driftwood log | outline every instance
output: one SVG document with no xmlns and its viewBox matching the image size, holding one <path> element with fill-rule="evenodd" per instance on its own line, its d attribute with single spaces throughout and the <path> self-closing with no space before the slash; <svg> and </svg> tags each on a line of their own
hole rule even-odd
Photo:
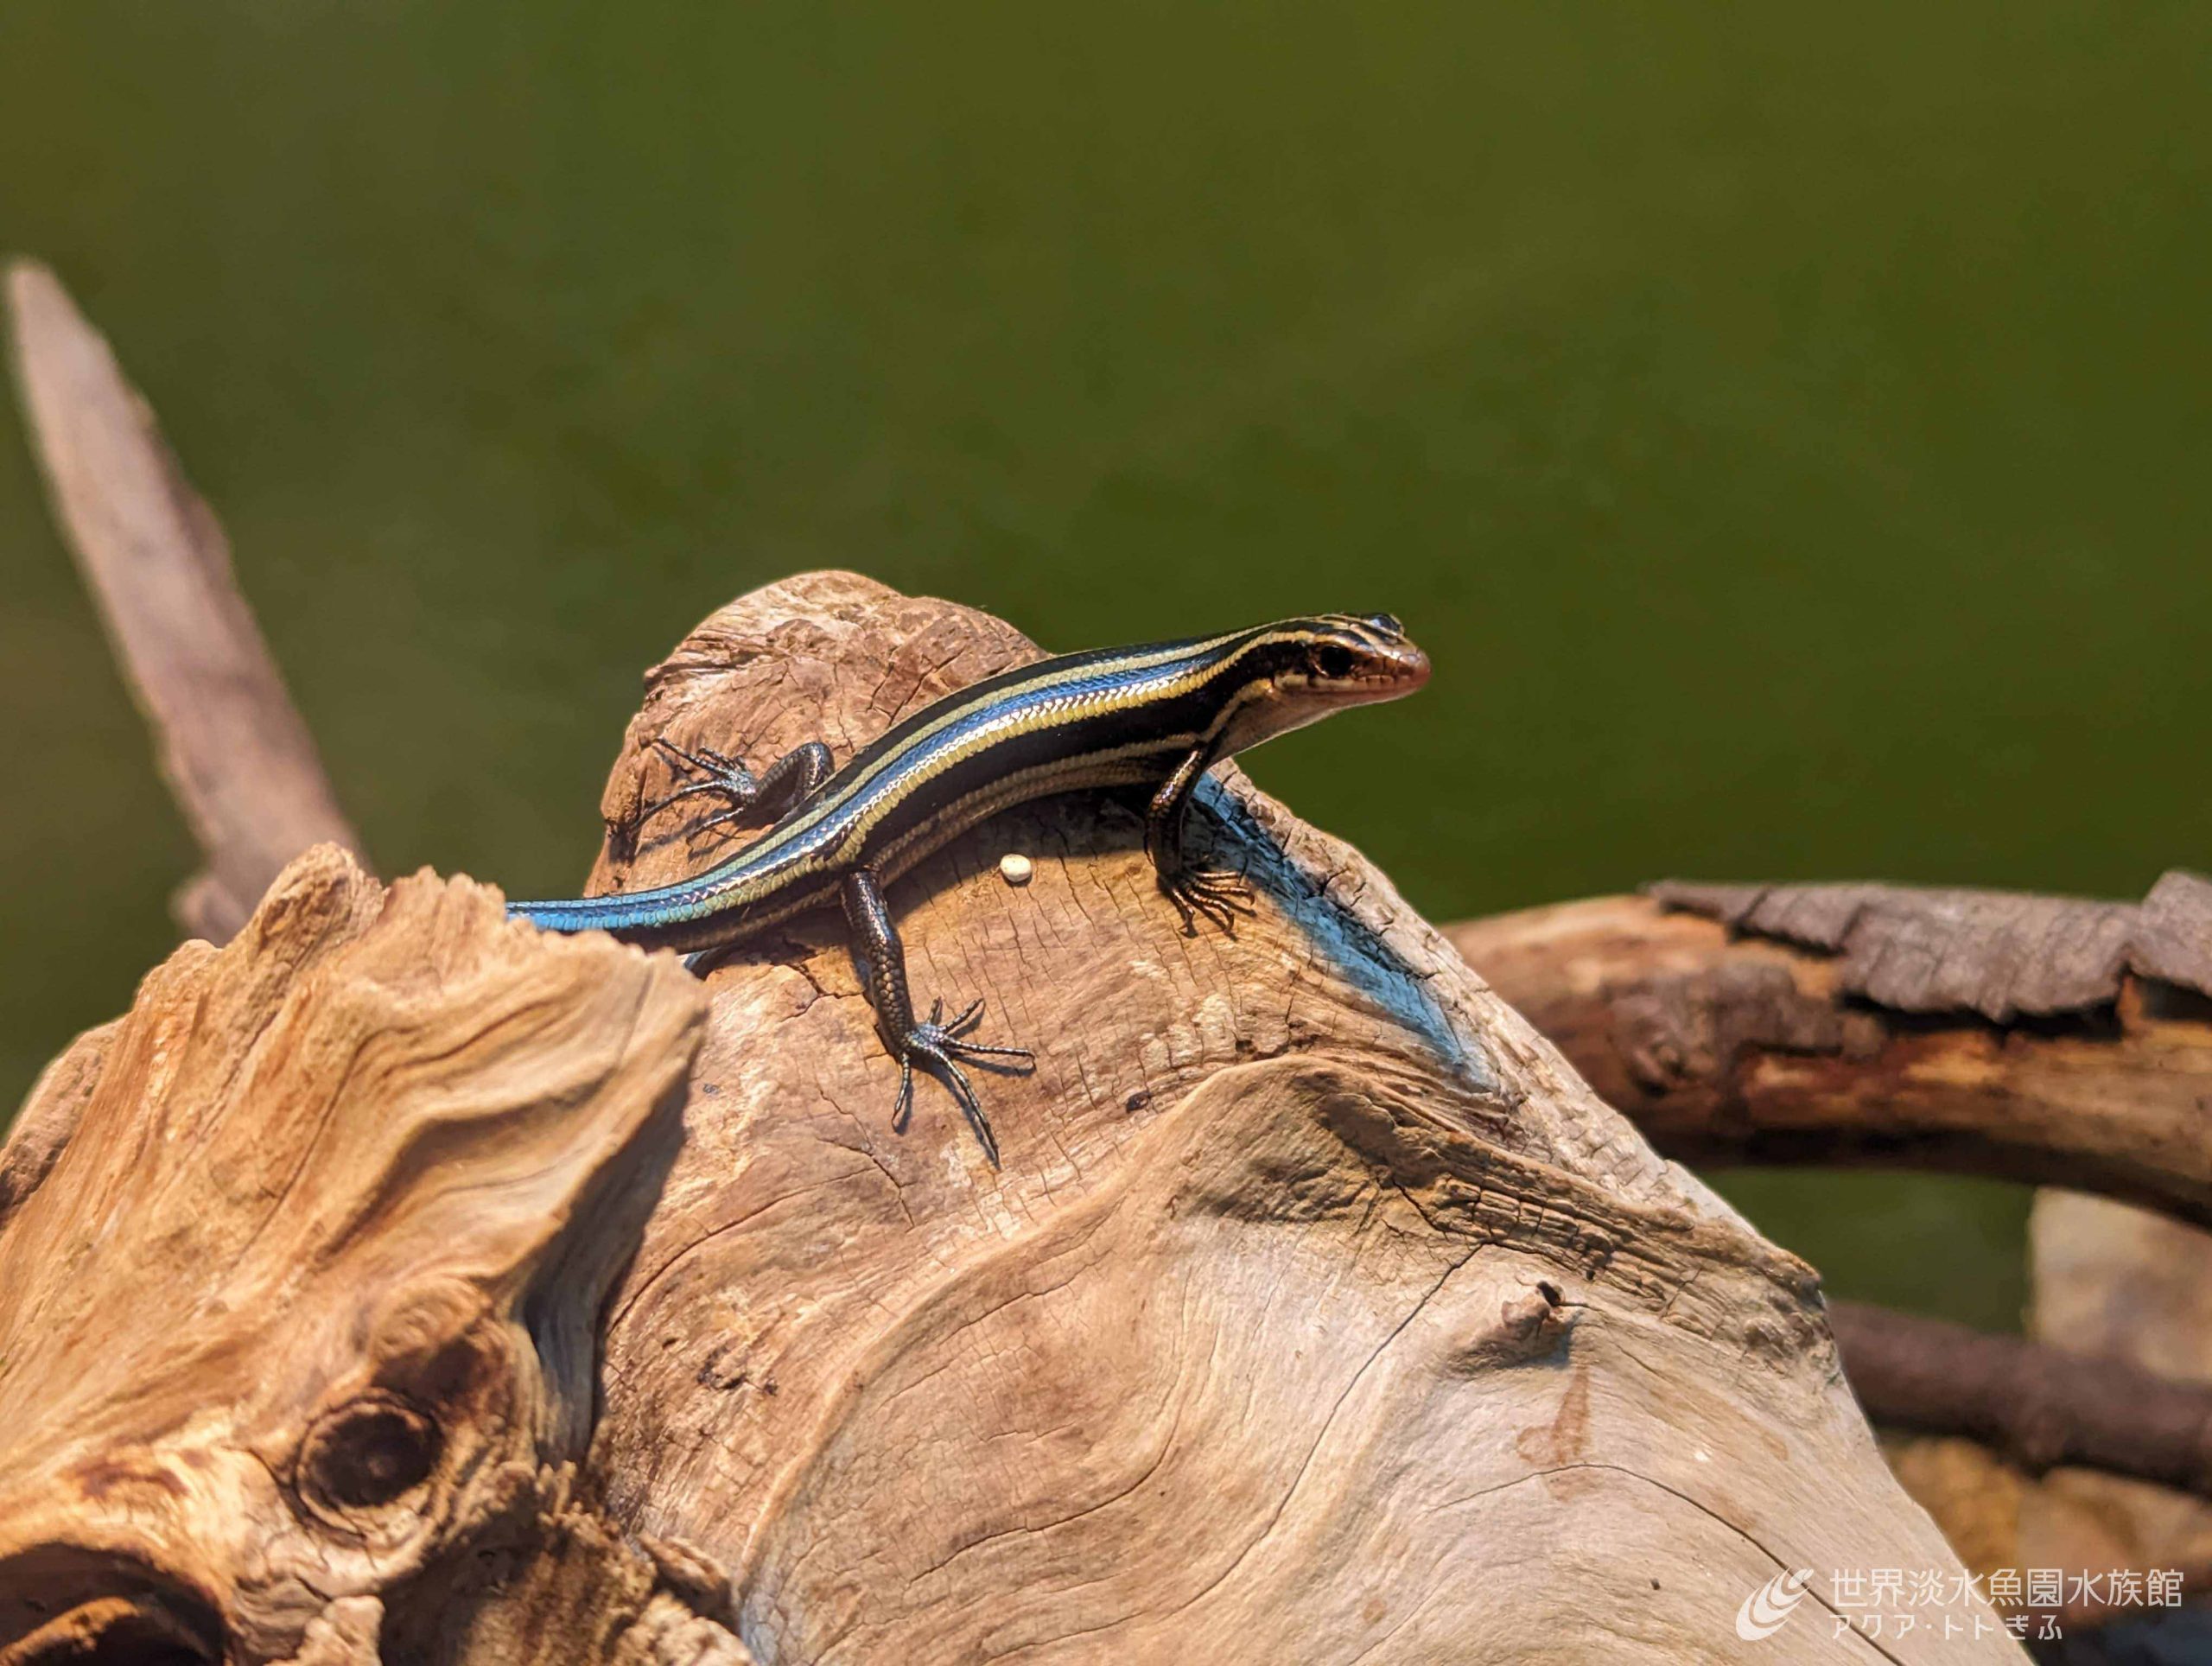
<svg viewBox="0 0 2212 1666">
<path fill-rule="evenodd" d="M 702 1029 L 703 1001 L 680 966 L 596 942 L 548 942 L 504 923 L 494 892 L 418 876 L 385 893 L 332 846 L 296 862 L 231 944 L 188 944 L 149 977 L 128 1016 L 79 1040 L 35 1089 L 23 1125 L 42 1134 L 0 1218 L 0 1663 L 562 1659 L 561 1627 L 588 1614 L 603 1644 L 588 1657 L 641 1662 L 720 1631 L 690 1606 L 690 1592 L 578 1504 L 577 1471 L 594 1422 L 601 1303 L 657 1192 L 679 1131 L 683 1083 Z"/>
<path fill-rule="evenodd" d="M 2034 1346 L 1919 1326 L 1864 1312 L 1839 1319 L 1847 1370 L 1866 1404 L 1901 1429 L 1946 1429 L 1888 1441 L 1893 1465 L 1974 1568 L 2179 1569 L 2192 1594 L 2211 1586 L 2212 1238 L 2204 1232 L 2212 1177 L 2212 881 L 2174 872 L 2139 906 L 1884 886 L 1680 887 L 1522 912 L 1447 928 L 1454 944 L 1665 1152 L 1686 1160 L 1828 1162 L 1953 1169 L 2099 1188 L 2164 1212 L 2061 1190 L 2039 1194 L 2031 1233 Z M 2069 1626 L 2101 1618 L 2097 1605 L 2069 1598 Z M 2120 1473 L 2078 1468 L 2092 1456 Z"/>
<path fill-rule="evenodd" d="M 997 817 L 894 889 L 918 995 L 985 996 L 992 1032 L 1038 1047 L 1035 1074 L 988 1084 L 1006 1167 L 994 1173 L 941 1097 L 891 1131 L 894 1079 L 834 919 L 807 923 L 694 982 L 672 960 L 506 924 L 486 889 L 419 875 L 384 892 L 334 850 L 296 862 L 233 944 L 180 949 L 121 1021 L 86 1037 L 48 1071 L 0 1161 L 0 1666 L 64 1662 L 1271 1660 L 2012 1659 L 2006 1638 L 1840 1633 L 1828 1589 L 1835 1569 L 1957 1567 L 1936 1529 L 1893 1481 L 1840 1376 L 1814 1278 L 1647 1145 L 1357 857 L 1224 771 L 1202 801 L 1217 859 L 1247 873 L 1260 901 L 1235 938 L 1185 936 L 1151 883 L 1132 810 L 1075 798 Z M 631 849 L 635 807 L 667 784 L 652 736 L 769 756 L 816 736 L 842 755 L 928 699 L 1036 652 L 999 622 L 838 574 L 760 591 L 714 617 L 658 669 L 608 785 L 601 887 L 652 883 L 700 860 L 677 840 Z M 1738 1635 L 1745 1599 L 1801 1569 L 1811 1584 L 1783 1641 Z M 1000 876 L 1008 853 L 1033 859 L 1027 886 Z"/>
</svg>

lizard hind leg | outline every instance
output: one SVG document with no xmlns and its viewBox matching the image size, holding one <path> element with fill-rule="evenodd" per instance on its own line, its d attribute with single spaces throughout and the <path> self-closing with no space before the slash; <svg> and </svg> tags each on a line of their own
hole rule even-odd
<svg viewBox="0 0 2212 1666">
<path fill-rule="evenodd" d="M 967 1040 L 984 1009 L 979 998 L 947 1022 L 942 1000 L 934 1001 L 927 1021 L 918 1021 L 912 1008 L 902 949 L 877 880 L 867 868 L 847 874 L 841 892 L 854 946 L 862 963 L 868 995 L 875 1011 L 879 1031 L 900 1066 L 900 1083 L 892 1116 L 893 1129 L 903 1133 L 910 1122 L 914 1101 L 913 1075 L 917 1064 L 943 1082 L 957 1101 L 994 1168 L 1000 1161 L 997 1142 L 963 1063 L 991 1070 L 1017 1072 L 1034 1066 L 1034 1055 L 1027 1049 L 991 1046 Z"/>
<path fill-rule="evenodd" d="M 933 1001 L 930 1020 L 912 1026 L 897 1046 L 902 1077 L 893 1118 L 893 1130 L 903 1133 L 912 1118 L 913 1068 L 917 1060 L 944 1083 L 961 1109 L 994 1169 L 1001 1165 L 995 1137 L 962 1062 L 1019 1073 L 1034 1066 L 1034 1054 L 1028 1049 L 980 1044 L 964 1040 L 963 1033 L 978 1021 L 984 1003 L 979 998 L 948 1024 L 943 1021 L 943 1001 Z"/>
</svg>

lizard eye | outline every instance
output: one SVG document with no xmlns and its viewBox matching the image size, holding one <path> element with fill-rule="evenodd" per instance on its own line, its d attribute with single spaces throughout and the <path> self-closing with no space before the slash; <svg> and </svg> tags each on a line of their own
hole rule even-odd
<svg viewBox="0 0 2212 1666">
<path fill-rule="evenodd" d="M 1350 677 L 1355 670 L 1356 658 L 1348 648 L 1335 643 L 1324 643 L 1316 647 L 1312 656 L 1312 662 L 1316 673 L 1325 680 L 1336 681 Z"/>
</svg>

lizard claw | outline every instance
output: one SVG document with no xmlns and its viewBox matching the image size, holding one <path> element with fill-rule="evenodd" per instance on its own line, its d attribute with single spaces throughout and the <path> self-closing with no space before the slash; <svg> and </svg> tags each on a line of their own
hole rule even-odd
<svg viewBox="0 0 2212 1666">
<path fill-rule="evenodd" d="M 1034 1065 L 1034 1054 L 1027 1049 L 983 1045 L 963 1039 L 979 1020 L 984 1002 L 979 998 L 948 1023 L 944 1021 L 942 999 L 933 1002 L 929 1020 L 914 1025 L 896 1044 L 902 1074 L 893 1116 L 893 1131 L 904 1133 L 911 1119 L 913 1100 L 913 1068 L 918 1060 L 944 1082 L 961 1108 L 994 1169 L 1001 1164 L 996 1141 L 967 1074 L 959 1067 L 962 1060 L 989 1069 L 1022 1073 Z M 998 1064 L 999 1059 L 1014 1060 L 1019 1064 Z"/>
<path fill-rule="evenodd" d="M 1160 877 L 1160 888 L 1178 908 L 1185 937 L 1196 937 L 1196 919 L 1201 917 L 1220 926 L 1225 935 L 1234 939 L 1236 916 L 1254 913 L 1254 888 L 1241 874 L 1219 869 L 1187 868 Z"/>
<path fill-rule="evenodd" d="M 686 829 L 686 839 L 693 839 L 709 828 L 743 817 L 759 795 L 759 781 L 741 762 L 704 746 L 689 750 L 658 734 L 650 742 L 671 758 L 671 770 L 679 784 L 666 794 L 640 807 L 632 823 L 633 830 L 677 804 L 700 795 L 715 795 L 728 801 L 728 807 Z"/>
</svg>

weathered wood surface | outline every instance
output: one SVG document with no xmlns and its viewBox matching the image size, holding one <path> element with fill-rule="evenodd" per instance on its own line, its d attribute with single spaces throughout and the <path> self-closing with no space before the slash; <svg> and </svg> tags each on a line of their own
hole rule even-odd
<svg viewBox="0 0 2212 1666">
<path fill-rule="evenodd" d="M 2044 1466 L 2089 1423 L 2117 1415 L 2129 1440 L 2127 1383 L 2139 1370 L 2202 1394 L 2212 1379 L 2212 1241 L 2199 1226 L 2212 1193 L 2212 882 L 2173 873 L 2137 906 L 1880 886 L 1660 887 L 1656 897 L 1605 898 L 1448 926 L 1453 943 L 1667 1153 L 1690 1160 L 1833 1161 L 1948 1168 L 2093 1186 L 2150 1201 L 2166 1214 L 2059 1190 L 2039 1195 L 2031 1234 L 2035 1339 L 2075 1356 L 2111 1359 L 2113 1371 L 2072 1376 L 2070 1396 L 2003 1407 L 1999 1423 L 2055 1418 L 2068 1427 L 2030 1429 L 2010 1458 L 1961 1436 L 1898 1435 L 1886 1443 L 1897 1470 L 1974 1568 L 2179 1569 L 2191 1592 L 2212 1583 L 2212 1509 L 2199 1497 L 2106 1472 Z M 2176 1417 L 2156 1460 L 2170 1466 L 2202 1441 Z M 1884 1389 L 1924 1421 L 1941 1408 L 1897 1376 Z M 2073 1606 L 2069 1626 L 2102 1617 L 2095 1604 Z M 1944 1350 L 1921 1338 L 1922 1364 Z"/>
<path fill-rule="evenodd" d="M 1072 799 L 1004 815 L 895 889 L 919 997 L 988 998 L 986 1035 L 1039 1048 L 1034 1075 L 987 1084 L 1006 1167 L 993 1175 L 942 1096 L 927 1097 L 905 1138 L 887 1126 L 894 1081 L 834 920 L 717 971 L 689 1141 L 609 1325 L 607 1408 L 594 1460 L 628 1523 L 696 1542 L 739 1571 L 747 1639 L 765 1659 L 1732 1658 L 1737 1605 L 1778 1569 L 1948 1560 L 1881 1472 L 1840 1381 L 1806 1269 L 1757 1240 L 1694 1181 L 1664 1167 L 1350 849 L 1292 820 L 1230 769 L 1204 802 L 1220 854 L 1258 887 L 1261 910 L 1236 938 L 1181 936 L 1144 862 L 1133 811 Z M 615 828 L 666 784 L 649 739 L 741 746 L 754 765 L 817 735 L 842 757 L 907 710 L 1036 652 L 1002 624 L 844 575 L 821 575 L 752 596 L 703 626 L 654 677 L 603 806 Z M 673 876 L 692 859 L 674 842 L 625 862 L 616 836 L 597 880 L 632 887 Z M 1804 1628 L 1805 1658 L 1865 1656 L 1820 1616 Z M 1032 857 L 1035 878 L 1015 890 L 996 871 L 1004 853 Z"/>
<path fill-rule="evenodd" d="M 1733 931 L 1834 955 L 1838 989 L 1883 1008 L 1912 1014 L 1976 1014 L 1995 1024 L 2081 1014 L 2114 1003 L 2126 973 L 2179 983 L 2212 995 L 2212 879 L 2177 870 L 2163 876 L 2139 906 L 1987 890 L 1870 884 L 1726 886 L 1668 881 L 1649 887 L 1659 904 L 1719 921 Z"/>
<path fill-rule="evenodd" d="M 1670 1157 L 1694 1164 L 1742 1162 L 1885 1166 L 1951 1170 L 2100 1191 L 2212 1224 L 2212 881 L 2179 872 L 2164 877 L 2141 906 L 1873 886 L 1658 887 L 1656 897 L 1605 897 L 1449 927 L 1454 944 Z"/>
<path fill-rule="evenodd" d="M 670 1661 L 1251 1660 L 2011 1659 L 2006 1641 L 1839 1637 L 1824 1604 L 1834 1570 L 1956 1566 L 1933 1526 L 1894 1484 L 1840 1378 L 1811 1275 L 1651 1152 L 1352 850 L 1297 823 L 1229 769 L 1202 801 L 1217 855 L 1252 878 L 1259 908 L 1235 938 L 1184 936 L 1144 862 L 1133 810 L 1075 798 L 1006 814 L 893 887 L 918 996 L 987 997 L 986 1034 L 1038 1048 L 1035 1074 L 985 1084 L 1006 1166 L 995 1173 L 933 1088 L 902 1136 L 888 1126 L 894 1081 L 834 919 L 808 923 L 717 970 L 702 1040 L 696 986 L 670 960 L 508 926 L 466 881 L 404 881 L 390 900 L 329 855 L 302 862 L 230 948 L 189 945 L 42 1083 L 0 1237 L 0 1663 L 60 1661 L 78 1630 L 177 1637 L 175 1659 Z M 651 734 L 768 757 L 817 734 L 842 755 L 918 704 L 1035 651 L 995 620 L 840 574 L 760 592 L 715 616 L 657 673 L 607 792 L 612 822 L 665 784 Z M 1736 1612 L 1760 1584 L 1802 1567 L 1814 1584 L 1784 1642 L 1740 1640 Z M 599 878 L 634 887 L 686 868 L 682 843 L 614 840 Z M 678 1149 L 671 1094 L 698 1040 Z M 1027 887 L 999 877 L 1004 852 L 1033 859 Z"/>
<path fill-rule="evenodd" d="M 0 1217 L 0 1663 L 368 1660 L 395 1660 L 562 1658 L 544 1640 L 562 1603 L 588 1596 L 606 1660 L 661 1660 L 654 1638 L 720 1631 L 591 1508 L 575 1478 L 594 1422 L 600 1304 L 650 1208 L 680 1130 L 681 1088 L 702 1025 L 701 994 L 677 964 L 599 941 L 554 942 L 503 920 L 496 892 L 419 875 L 385 893 L 332 846 L 296 862 L 231 944 L 187 944 L 148 977 L 129 1016 L 81 1040 L 40 1082 L 22 1126 L 43 1131 Z"/>
<path fill-rule="evenodd" d="M 103 336 L 83 317 L 51 271 L 35 262 L 16 261 L 5 274 L 14 360 L 21 403 L 59 527 L 75 554 L 131 691 L 153 732 L 160 768 L 208 864 L 175 899 L 172 908 L 187 932 L 220 943 L 238 929 L 286 862 L 317 842 L 360 849 L 232 572 L 228 543 L 219 522 L 185 478 L 147 405 L 125 378 Z"/>
</svg>

